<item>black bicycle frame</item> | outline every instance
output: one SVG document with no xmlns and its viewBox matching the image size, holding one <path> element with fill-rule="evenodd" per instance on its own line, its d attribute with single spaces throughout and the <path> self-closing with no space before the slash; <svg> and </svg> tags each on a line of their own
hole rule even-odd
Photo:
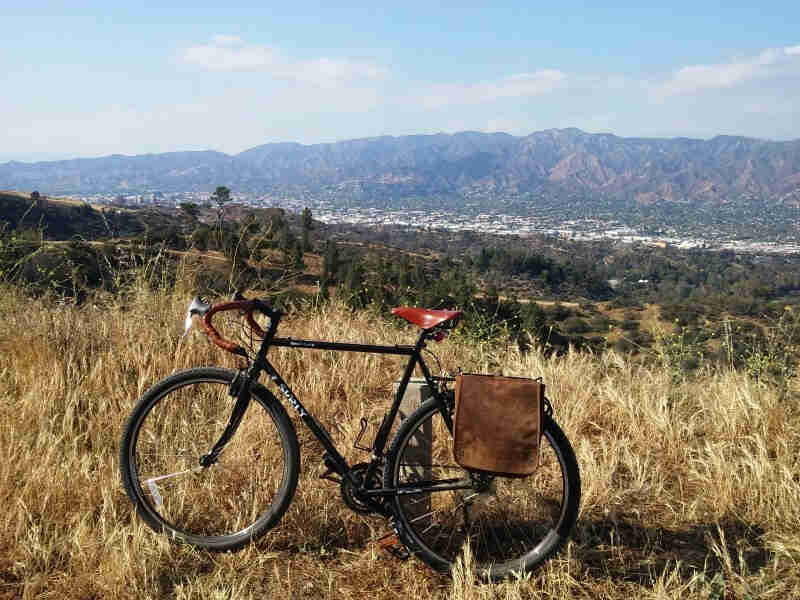
<svg viewBox="0 0 800 600">
<path fill-rule="evenodd" d="M 380 465 L 392 426 L 397 416 L 401 402 L 416 366 L 418 365 L 429 387 L 440 405 L 440 410 L 447 426 L 452 430 L 452 422 L 447 405 L 436 384 L 437 379 L 432 376 L 420 353 L 426 347 L 426 340 L 434 334 L 428 331 L 422 331 L 415 345 L 401 345 L 389 346 L 353 343 L 346 343 L 274 337 L 281 315 L 275 312 L 271 317 L 269 328 L 251 366 L 246 372 L 245 380 L 236 392 L 238 409 L 249 401 L 249 384 L 258 379 L 262 369 L 268 375 L 301 419 L 323 446 L 330 461 L 329 465 L 339 476 L 351 478 L 351 483 L 358 483 L 350 473 L 351 467 L 335 446 L 328 432 L 302 404 L 271 363 L 265 358 L 269 347 L 277 347 L 385 354 L 410 357 L 398 388 L 394 401 L 382 421 L 372 445 L 372 458 L 364 481 L 370 481 Z M 415 484 L 414 488 L 396 493 L 418 493 L 431 490 L 457 489 L 468 487 L 463 481 L 445 480 L 429 486 L 422 482 Z M 368 496 L 378 496 L 393 492 L 394 490 L 373 489 L 366 492 Z"/>
</svg>

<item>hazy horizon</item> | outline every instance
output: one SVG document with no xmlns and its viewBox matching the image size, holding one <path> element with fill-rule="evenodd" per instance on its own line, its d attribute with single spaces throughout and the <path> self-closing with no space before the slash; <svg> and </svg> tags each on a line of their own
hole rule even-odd
<svg viewBox="0 0 800 600">
<path fill-rule="evenodd" d="M 370 136 L 366 138 L 347 138 L 306 143 L 289 140 L 283 140 L 269 141 L 246 148 L 238 152 L 229 153 L 211 147 L 199 148 L 182 148 L 177 146 L 173 149 L 168 149 L 161 152 L 144 152 L 139 154 L 117 153 L 86 155 L 78 155 L 67 153 L 23 153 L 19 154 L 0 151 L 0 164 L 11 162 L 31 163 L 100 158 L 116 155 L 128 157 L 151 154 L 163 154 L 187 152 L 218 152 L 230 156 L 234 156 L 252 148 L 273 144 L 298 144 L 302 146 L 310 146 L 350 141 L 362 139 L 374 139 L 382 137 L 390 137 L 399 138 L 417 135 L 457 135 L 463 133 L 472 133 L 466 130 L 457 132 L 446 132 L 440 131 L 428 133 L 411 133 L 407 134 Z M 759 138 L 752 136 L 742 136 L 735 134 L 721 133 L 707 137 L 671 136 L 622 136 L 610 131 L 589 132 L 581 129 L 586 134 L 609 134 L 621 138 L 666 139 L 676 139 L 683 138 L 707 141 L 719 136 L 744 137 L 769 142 L 783 142 L 800 141 L 800 138 L 775 139 Z M 478 132 L 489 134 L 493 133 L 510 135 L 514 137 L 524 137 L 554 129 L 572 129 L 569 127 L 563 128 L 550 128 L 517 135 L 502 131 L 490 132 Z"/>
</svg>

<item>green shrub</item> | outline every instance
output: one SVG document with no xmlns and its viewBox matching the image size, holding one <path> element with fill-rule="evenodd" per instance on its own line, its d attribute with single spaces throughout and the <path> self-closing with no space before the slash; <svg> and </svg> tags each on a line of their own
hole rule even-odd
<svg viewBox="0 0 800 600">
<path fill-rule="evenodd" d="M 590 326 L 593 331 L 602 332 L 607 332 L 616 322 L 604 315 L 599 314 L 592 317 L 589 321 Z"/>
<path fill-rule="evenodd" d="M 571 334 L 575 334 L 586 333 L 592 330 L 587 322 L 577 316 L 573 316 L 568 318 L 562 323 L 562 327 L 565 332 Z"/>
</svg>

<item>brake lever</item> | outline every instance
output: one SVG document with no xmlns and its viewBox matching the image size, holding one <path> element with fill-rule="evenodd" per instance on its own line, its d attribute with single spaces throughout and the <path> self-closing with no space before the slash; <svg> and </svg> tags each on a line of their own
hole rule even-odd
<svg viewBox="0 0 800 600">
<path fill-rule="evenodd" d="M 195 296 L 192 300 L 188 308 L 184 324 L 185 330 L 182 337 L 185 337 L 189 332 L 193 324 L 193 316 L 197 315 L 202 317 L 204 315 L 209 311 L 212 305 L 209 303 L 204 303 L 199 296 Z"/>
</svg>

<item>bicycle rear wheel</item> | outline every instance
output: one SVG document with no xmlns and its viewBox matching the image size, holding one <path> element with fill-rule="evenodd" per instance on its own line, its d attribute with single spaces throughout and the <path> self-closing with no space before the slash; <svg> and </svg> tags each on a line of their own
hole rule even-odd
<svg viewBox="0 0 800 600">
<path fill-rule="evenodd" d="M 300 458 L 295 430 L 285 411 L 275 397 L 261 385 L 253 385 L 250 404 L 239 427 L 214 464 L 202 468 L 199 458 L 210 452 L 226 427 L 236 399 L 227 393 L 236 372 L 215 368 L 198 368 L 174 374 L 148 390 L 136 405 L 125 426 L 120 449 L 120 468 L 125 489 L 142 519 L 155 530 L 166 533 L 175 540 L 218 551 L 235 550 L 261 536 L 278 522 L 288 507 L 297 485 Z"/>
<path fill-rule="evenodd" d="M 399 493 L 393 499 L 397 528 L 402 540 L 415 555 L 435 569 L 448 572 L 469 543 L 476 573 L 483 579 L 497 580 L 516 572 L 526 572 L 541 564 L 559 549 L 577 519 L 580 495 L 579 471 L 573 450 L 560 427 L 549 417 L 544 418 L 539 468 L 532 476 L 521 478 L 471 476 L 480 483 L 474 489 Z M 453 441 L 435 400 L 429 400 L 408 417 L 398 431 L 387 455 L 387 466 L 384 483 L 386 488 L 420 488 L 420 482 L 436 483 L 444 480 L 471 479 L 470 474 L 453 461 Z"/>
</svg>

